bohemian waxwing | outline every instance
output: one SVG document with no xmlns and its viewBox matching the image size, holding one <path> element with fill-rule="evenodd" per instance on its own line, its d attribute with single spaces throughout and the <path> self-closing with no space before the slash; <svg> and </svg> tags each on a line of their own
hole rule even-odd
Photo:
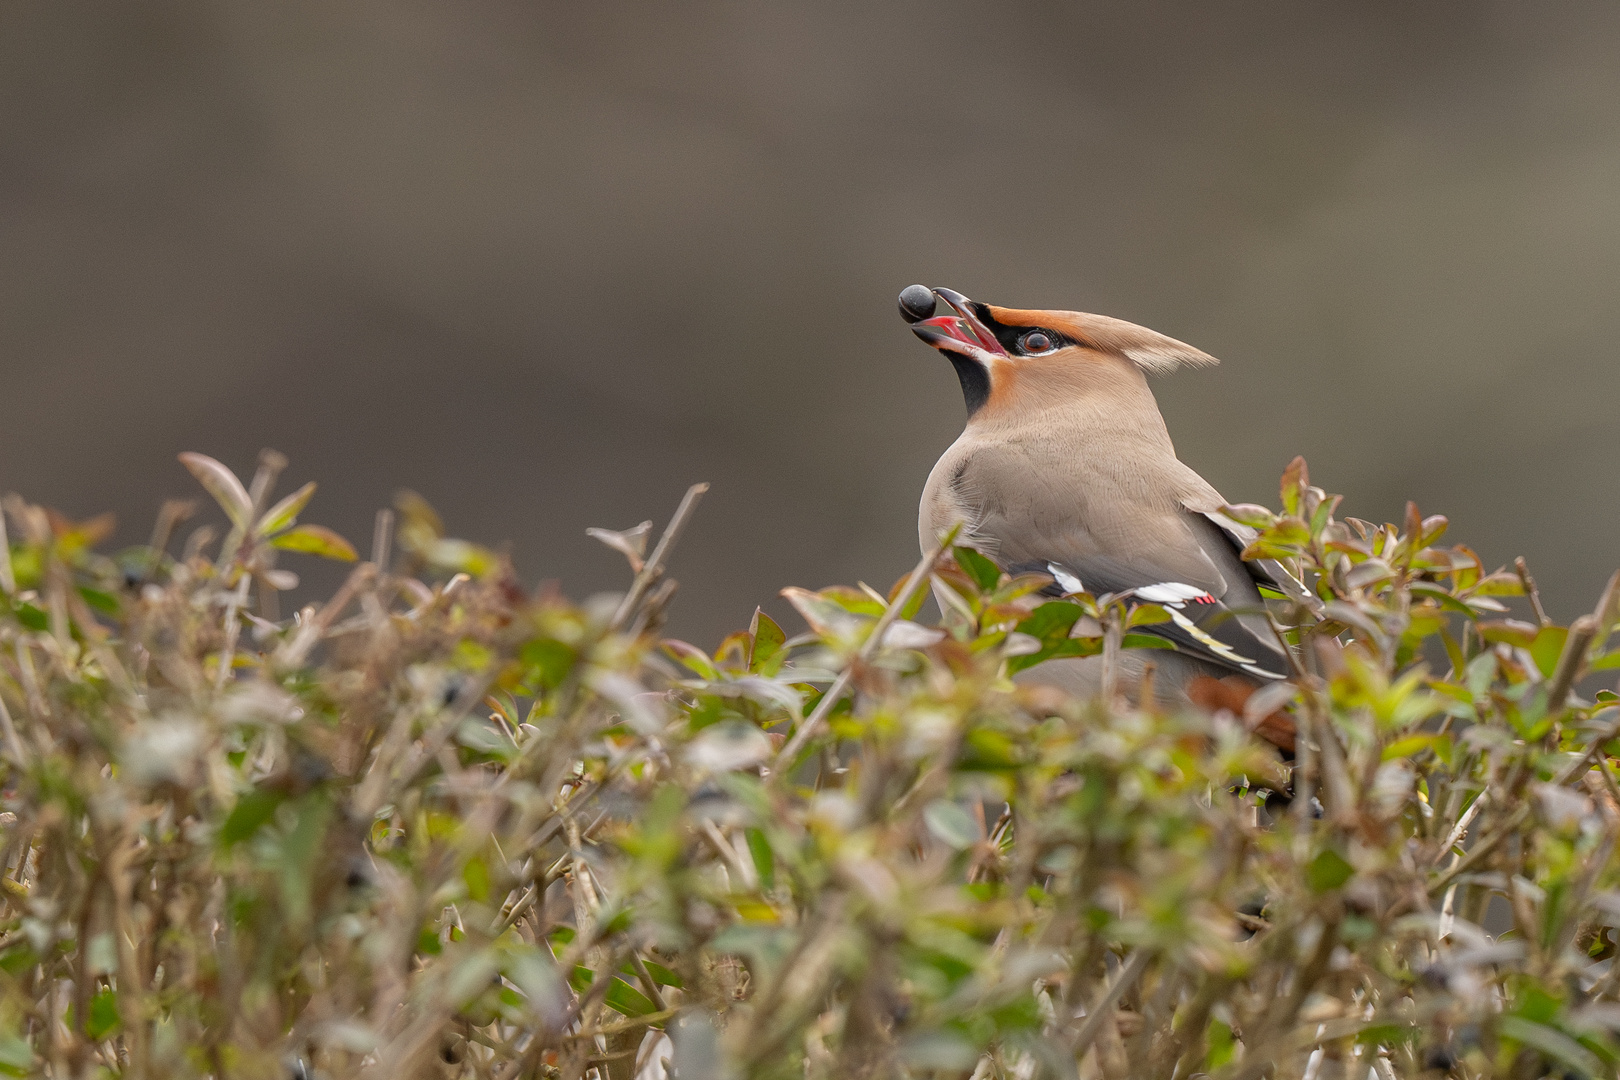
<svg viewBox="0 0 1620 1080">
<path fill-rule="evenodd" d="M 1169 640 L 1175 651 L 1125 652 L 1120 661 L 1121 681 L 1138 681 L 1148 657 L 1155 663 L 1154 692 L 1166 705 L 1193 699 L 1207 705 L 1241 705 L 1250 687 L 1288 678 L 1287 656 L 1267 618 L 1261 593 L 1298 597 L 1304 589 L 1275 561 L 1244 562 L 1239 554 L 1255 533 L 1220 513 L 1225 500 L 1209 483 L 1178 459 L 1145 376 L 1218 362 L 1204 352 L 1151 330 L 1110 317 L 1064 311 L 1018 310 L 977 303 L 949 289 L 911 286 L 901 294 L 901 312 L 919 337 L 952 361 L 969 411 L 964 432 L 933 467 L 921 499 L 918 536 L 926 552 L 952 524 L 962 523 L 962 540 L 1011 573 L 1042 572 L 1055 579 L 1047 593 L 1125 594 L 1164 606 L 1172 621 L 1141 628 Z M 1022 677 L 1090 697 L 1100 688 L 1101 658 L 1052 660 L 1027 670 Z M 1292 749 L 1293 727 L 1280 716 L 1259 728 L 1271 742 Z M 932 318 L 937 296 L 952 312 Z"/>
</svg>

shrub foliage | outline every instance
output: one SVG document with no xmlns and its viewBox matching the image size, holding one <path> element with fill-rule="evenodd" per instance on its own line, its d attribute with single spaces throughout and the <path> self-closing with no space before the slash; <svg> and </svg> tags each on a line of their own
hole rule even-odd
<svg viewBox="0 0 1620 1080">
<path fill-rule="evenodd" d="M 1576 692 L 1620 660 L 1604 646 L 1614 620 L 1613 585 L 1592 613 L 1563 626 L 1545 615 L 1526 570 L 1491 573 L 1466 546 L 1441 547 L 1442 517 L 1381 526 L 1342 516 L 1296 461 L 1282 481 L 1281 509 L 1230 508 L 1259 534 L 1251 550 L 1294 566 L 1315 597 L 1273 611 L 1299 671 L 1234 712 L 1164 711 L 1127 695 L 1082 702 L 1008 676 L 1044 658 L 1150 646 L 1158 609 L 1103 595 L 1042 601 L 1039 579 L 1009 579 L 975 552 L 941 549 L 893 589 L 786 590 L 810 630 L 793 636 L 762 612 L 713 652 L 660 638 L 668 553 L 698 489 L 650 556 L 647 528 L 597 535 L 629 558 L 634 582 L 624 596 L 579 606 L 550 589 L 525 592 L 503 557 L 447 536 L 431 508 L 407 495 L 332 599 L 281 618 L 282 552 L 357 559 L 335 533 L 298 523 L 314 485 L 271 505 L 278 456 L 246 487 L 216 461 L 184 458 L 230 522 L 217 546 L 208 527 L 169 543 L 186 507 L 167 505 L 151 545 L 103 555 L 106 522 L 72 523 L 12 496 L 0 567 L 0 776 L 0 1072 L 58 1077 L 580 1077 L 781 1078 L 1614 1076 L 1619 1056 L 1617 698 Z M 1249 731 L 1281 709 L 1299 726 L 1298 760 L 1285 763 Z M 936 628 L 915 621 L 930 585 L 945 614 Z"/>
</svg>

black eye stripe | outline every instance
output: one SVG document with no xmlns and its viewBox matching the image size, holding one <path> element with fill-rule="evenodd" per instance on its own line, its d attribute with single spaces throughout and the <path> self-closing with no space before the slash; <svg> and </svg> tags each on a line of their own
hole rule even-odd
<svg viewBox="0 0 1620 1080">
<path fill-rule="evenodd" d="M 1037 351 L 1043 352 L 1078 344 L 1072 337 L 1048 327 L 1042 326 L 1012 326 L 998 322 L 991 314 L 987 305 L 975 302 L 971 305 L 975 313 L 992 332 L 1003 347 L 1012 355 L 1028 355 L 1021 342 L 1026 335 L 1037 331 L 1047 335 L 1051 341 L 1051 349 Z"/>
</svg>

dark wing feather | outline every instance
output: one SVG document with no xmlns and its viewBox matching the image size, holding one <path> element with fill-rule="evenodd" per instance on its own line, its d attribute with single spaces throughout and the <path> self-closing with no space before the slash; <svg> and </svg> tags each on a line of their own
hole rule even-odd
<svg viewBox="0 0 1620 1080">
<path fill-rule="evenodd" d="M 1320 607 L 1320 602 L 1282 563 L 1272 559 L 1245 560 L 1243 565 L 1257 585 L 1271 590 L 1283 597 L 1303 604 L 1313 611 Z M 1235 521 L 1218 511 L 1188 511 L 1197 514 L 1218 528 L 1238 555 L 1259 536 L 1256 530 Z"/>
<path fill-rule="evenodd" d="M 1171 616 L 1170 622 L 1140 627 L 1139 631 L 1165 638 L 1180 651 L 1221 667 L 1261 679 L 1274 680 L 1287 678 L 1290 672 L 1281 646 L 1265 626 L 1263 613 L 1240 612 L 1199 587 L 1142 573 L 1115 560 L 1098 559 L 1066 562 L 1023 563 L 1005 568 L 1012 573 L 1041 572 L 1051 575 L 1055 583 L 1042 591 L 1047 595 L 1060 596 L 1081 591 L 1096 595 L 1129 593 L 1137 599 L 1160 604 Z"/>
</svg>

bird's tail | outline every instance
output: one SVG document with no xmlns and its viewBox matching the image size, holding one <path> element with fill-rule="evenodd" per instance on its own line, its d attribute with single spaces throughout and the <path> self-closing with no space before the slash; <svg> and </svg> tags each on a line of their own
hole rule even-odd
<svg viewBox="0 0 1620 1080">
<path fill-rule="evenodd" d="M 1207 675 L 1198 675 L 1187 685 L 1187 696 L 1193 703 L 1211 711 L 1226 709 L 1236 716 L 1243 718 L 1246 704 L 1258 688 L 1252 681 L 1236 674 L 1218 679 Z M 1296 727 L 1292 718 L 1284 711 L 1277 710 L 1247 725 L 1253 733 L 1289 755 L 1293 754 L 1296 744 Z"/>
</svg>

